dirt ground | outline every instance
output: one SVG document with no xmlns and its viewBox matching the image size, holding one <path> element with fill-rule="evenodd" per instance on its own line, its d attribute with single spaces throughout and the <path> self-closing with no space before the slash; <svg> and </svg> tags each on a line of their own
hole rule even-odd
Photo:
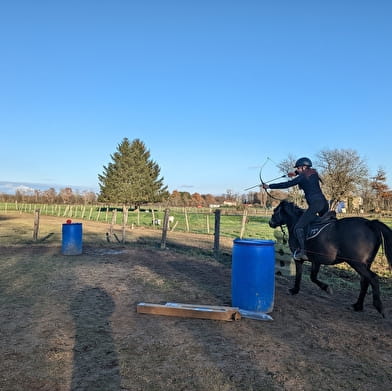
<svg viewBox="0 0 392 391">
<path fill-rule="evenodd" d="M 262 390 L 327 390 L 386 391 L 392 388 L 392 296 L 381 293 L 388 317 L 384 320 L 372 306 L 370 295 L 366 299 L 364 312 L 356 313 L 351 310 L 350 304 L 356 301 L 358 291 L 334 287 L 334 295 L 327 295 L 306 279 L 299 294 L 291 297 L 287 292 L 292 283 L 292 277 L 276 276 L 275 299 L 271 322 L 246 319 L 230 322 L 148 315 L 135 313 L 138 302 L 158 303 L 173 302 L 212 305 L 231 305 L 231 279 L 230 256 L 225 254 L 219 261 L 194 249 L 210 245 L 196 238 L 177 239 L 169 233 L 168 249 L 162 251 L 153 236 L 132 234 L 134 241 L 126 245 L 86 242 L 81 256 L 61 256 L 58 231 L 43 243 L 7 245 L 4 231 L 0 249 L 0 391 L 128 390 L 132 391 L 177 390 L 223 391 Z M 226 253 L 230 253 L 230 241 L 225 241 Z"/>
</svg>

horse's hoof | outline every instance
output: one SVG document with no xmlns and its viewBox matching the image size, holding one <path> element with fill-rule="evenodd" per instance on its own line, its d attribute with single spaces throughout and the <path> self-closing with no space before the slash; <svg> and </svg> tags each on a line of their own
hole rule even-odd
<svg viewBox="0 0 392 391">
<path fill-rule="evenodd" d="M 354 303 L 352 306 L 354 310 L 354 311 L 359 312 L 363 311 L 363 305 L 357 304 L 359 303 Z"/>
<path fill-rule="evenodd" d="M 288 288 L 288 292 L 292 295 L 294 295 L 298 294 L 299 291 L 298 290 L 294 288 L 290 288 L 289 290 Z"/>
<path fill-rule="evenodd" d="M 374 306 L 377 310 L 383 317 L 384 319 L 385 317 L 383 305 L 380 300 L 374 300 L 373 303 Z"/>
<path fill-rule="evenodd" d="M 329 286 L 327 286 L 325 290 L 327 294 L 332 295 L 333 295 L 333 289 Z"/>
</svg>

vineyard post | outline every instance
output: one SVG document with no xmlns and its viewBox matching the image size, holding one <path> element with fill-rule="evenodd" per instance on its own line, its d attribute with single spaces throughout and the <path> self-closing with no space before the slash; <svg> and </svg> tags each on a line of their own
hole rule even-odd
<svg viewBox="0 0 392 391">
<path fill-rule="evenodd" d="M 184 206 L 184 212 L 186 227 L 187 232 L 191 231 L 190 230 L 188 216 L 186 208 Z"/>
</svg>

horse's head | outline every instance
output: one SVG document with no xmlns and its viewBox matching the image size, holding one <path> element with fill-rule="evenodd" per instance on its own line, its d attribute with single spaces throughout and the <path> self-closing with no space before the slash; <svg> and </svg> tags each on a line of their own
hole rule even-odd
<svg viewBox="0 0 392 391">
<path fill-rule="evenodd" d="M 276 228 L 276 227 L 289 224 L 298 218 L 302 211 L 301 209 L 297 207 L 291 202 L 283 200 L 274 210 L 270 220 L 269 219 L 269 224 L 271 228 Z"/>
</svg>

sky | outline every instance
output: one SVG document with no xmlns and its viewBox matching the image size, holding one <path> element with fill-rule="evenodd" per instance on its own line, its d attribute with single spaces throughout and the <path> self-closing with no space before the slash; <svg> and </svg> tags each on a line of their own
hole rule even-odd
<svg viewBox="0 0 392 391">
<path fill-rule="evenodd" d="M 388 184 L 392 187 L 392 49 L 392 2 L 388 0 L 99 0 L 0 0 L 0 109 L 1 159 L 0 182 L 42 184 L 44 190 L 52 186 L 73 187 L 99 192 L 99 176 L 124 138 L 142 140 L 158 165 L 168 189 L 203 194 L 247 193 L 243 190 L 259 183 L 260 166 L 264 181 L 279 175 L 276 164 L 290 156 L 316 158 L 320 150 L 353 149 L 366 162 L 372 175 L 381 167 L 387 172 Z"/>
</svg>

